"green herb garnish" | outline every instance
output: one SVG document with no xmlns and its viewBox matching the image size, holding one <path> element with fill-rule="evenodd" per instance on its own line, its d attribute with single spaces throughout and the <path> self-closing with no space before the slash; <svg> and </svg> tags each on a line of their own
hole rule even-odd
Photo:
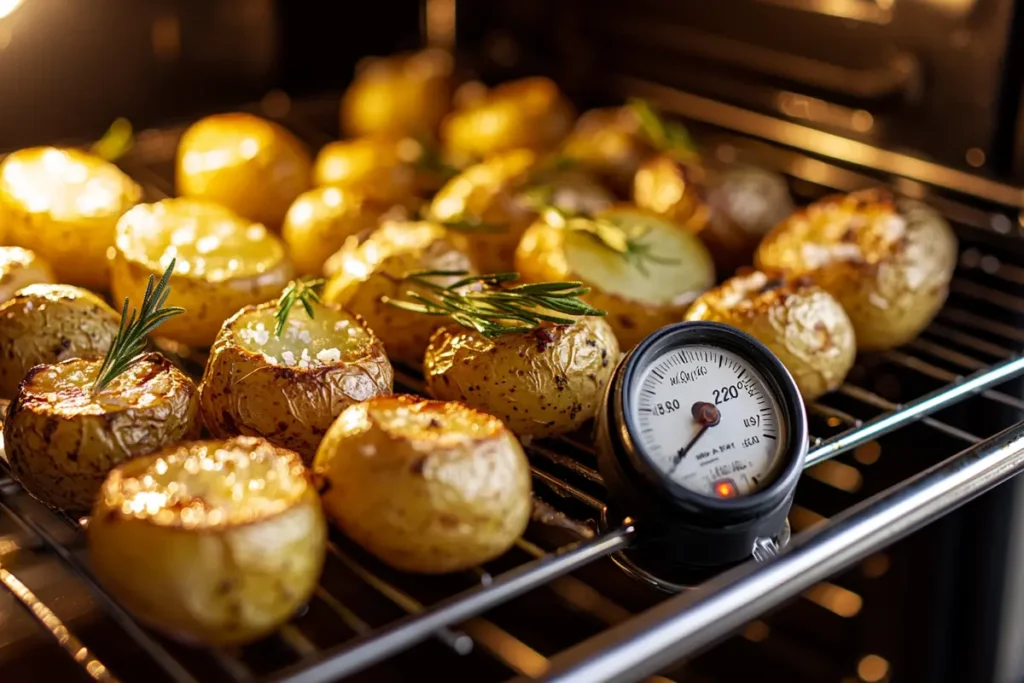
<svg viewBox="0 0 1024 683">
<path fill-rule="evenodd" d="M 466 271 L 435 270 L 414 272 L 406 275 L 401 281 L 417 287 L 406 291 L 404 299 L 382 298 L 385 303 L 401 309 L 433 316 L 446 316 L 466 328 L 475 330 L 487 338 L 495 338 L 506 334 L 529 332 L 544 322 L 559 324 L 572 324 L 575 320 L 551 314 L 551 312 L 574 316 L 604 316 L 605 312 L 591 307 L 579 298 L 591 291 L 580 282 L 559 282 L 533 283 L 505 286 L 519 279 L 519 274 L 514 272 L 479 275 L 471 275 Z M 447 286 L 436 284 L 431 278 L 459 278 Z"/>
<path fill-rule="evenodd" d="M 502 223 L 486 222 L 478 218 L 464 215 L 457 215 L 443 221 L 438 222 L 446 228 L 466 233 L 484 233 L 493 234 L 502 233 L 507 230 L 507 225 Z"/>
<path fill-rule="evenodd" d="M 101 138 L 92 145 L 90 152 L 110 162 L 114 162 L 126 154 L 135 145 L 132 124 L 125 118 L 118 118 L 111 125 Z"/>
<path fill-rule="evenodd" d="M 321 303 L 320 292 L 326 281 L 324 278 L 311 279 L 310 278 L 293 280 L 285 289 L 279 299 L 275 315 L 276 323 L 275 336 L 280 339 L 293 306 L 300 302 L 310 319 L 315 318 L 312 303 Z"/>
<path fill-rule="evenodd" d="M 649 103 L 641 99 L 634 99 L 629 101 L 628 105 L 638 117 L 642 133 L 656 149 L 671 154 L 675 153 L 691 156 L 697 153 L 697 147 L 685 126 L 675 121 L 667 121 L 654 110 Z"/>
<path fill-rule="evenodd" d="M 124 372 L 142 356 L 146 347 L 147 335 L 168 319 L 185 312 L 185 309 L 177 306 L 163 307 L 170 292 L 168 283 L 175 266 L 176 259 L 172 259 L 159 282 L 154 286 L 155 276 L 151 275 L 142 301 L 141 310 L 133 309 L 129 320 L 128 314 L 129 298 L 124 299 L 119 330 L 104 360 L 92 389 L 92 394 L 106 387 L 111 381 Z"/>
</svg>

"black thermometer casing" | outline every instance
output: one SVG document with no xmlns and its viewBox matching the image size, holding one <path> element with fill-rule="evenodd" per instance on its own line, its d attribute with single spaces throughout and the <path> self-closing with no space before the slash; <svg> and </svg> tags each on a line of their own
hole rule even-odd
<svg viewBox="0 0 1024 683">
<path fill-rule="evenodd" d="M 697 321 L 672 324 L 650 335 L 619 361 L 596 419 L 595 433 L 600 471 L 612 499 L 614 509 L 636 520 L 640 544 L 632 554 L 655 573 L 658 565 L 672 575 L 724 568 L 750 558 L 758 539 L 775 539 L 785 525 L 808 449 L 807 419 L 803 401 L 792 377 L 778 358 L 758 340 L 732 327 L 712 322 Z M 759 491 L 743 497 L 720 499 L 694 492 L 676 483 L 650 462 L 635 444 L 632 434 L 637 433 L 629 389 L 648 363 L 668 350 L 703 344 L 724 349 L 743 357 L 760 370 L 766 384 L 776 397 L 785 423 L 783 453 L 786 462 L 774 482 Z"/>
</svg>

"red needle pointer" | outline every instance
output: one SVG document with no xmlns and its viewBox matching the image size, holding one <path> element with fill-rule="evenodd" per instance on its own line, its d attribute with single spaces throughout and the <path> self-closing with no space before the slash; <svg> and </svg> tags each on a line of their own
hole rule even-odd
<svg viewBox="0 0 1024 683">
<path fill-rule="evenodd" d="M 720 412 L 715 405 L 707 402 L 699 401 L 693 404 L 691 411 L 694 420 L 700 424 L 700 428 L 687 444 L 678 451 L 669 470 L 668 474 L 671 475 L 699 439 L 709 428 L 719 424 L 721 417 Z"/>
</svg>

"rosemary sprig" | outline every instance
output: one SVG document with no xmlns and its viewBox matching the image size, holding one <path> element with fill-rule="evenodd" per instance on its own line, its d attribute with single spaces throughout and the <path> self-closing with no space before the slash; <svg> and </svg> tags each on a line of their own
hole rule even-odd
<svg viewBox="0 0 1024 683">
<path fill-rule="evenodd" d="M 133 129 L 131 124 L 126 118 L 118 118 L 111 125 L 101 138 L 92 145 L 90 151 L 97 156 L 111 162 L 115 161 L 123 156 L 133 147 L 134 143 Z"/>
<path fill-rule="evenodd" d="M 403 299 L 383 298 L 384 302 L 397 308 L 427 315 L 446 316 L 466 328 L 475 330 L 487 338 L 494 338 L 507 334 L 529 332 L 544 322 L 559 324 L 572 324 L 574 319 L 551 314 L 551 312 L 572 316 L 604 316 L 605 312 L 590 306 L 579 298 L 591 291 L 580 282 L 559 282 L 531 283 L 505 286 L 519 279 L 519 274 L 514 272 L 498 273 L 476 276 L 464 271 L 433 270 L 408 273 L 402 281 L 417 287 L 406 291 Z M 438 277 L 459 279 L 445 286 L 431 280 Z"/>
<path fill-rule="evenodd" d="M 446 228 L 465 233 L 479 233 L 496 234 L 506 232 L 508 226 L 502 223 L 488 222 L 482 220 L 478 217 L 460 214 L 438 222 Z"/>
<path fill-rule="evenodd" d="M 422 139 L 417 139 L 416 142 L 421 150 L 415 161 L 415 167 L 420 171 L 435 176 L 441 181 L 446 181 L 455 176 L 460 172 L 458 168 L 449 164 L 443 157 L 438 146 Z"/>
<path fill-rule="evenodd" d="M 297 303 L 301 304 L 310 319 L 314 318 L 313 303 L 320 303 L 320 292 L 326 281 L 323 277 L 314 279 L 307 278 L 292 281 L 285 289 L 279 299 L 275 315 L 276 323 L 275 336 L 280 339 L 293 306 Z"/>
<path fill-rule="evenodd" d="M 636 115 L 640 124 L 641 132 L 656 149 L 671 154 L 681 154 L 687 157 L 697 154 L 697 147 L 685 126 L 675 121 L 666 121 L 643 99 L 634 99 L 629 101 L 628 105 Z"/>
<path fill-rule="evenodd" d="M 124 372 L 142 356 L 145 348 L 148 334 L 171 317 L 184 313 L 185 309 L 177 306 L 163 307 L 170 292 L 169 279 L 174 270 L 176 260 L 172 259 L 160 280 L 155 286 L 155 276 L 151 275 L 142 301 L 141 309 L 132 309 L 130 320 L 128 315 L 129 299 L 125 299 L 122 310 L 119 330 L 105 357 L 91 391 L 94 393 L 106 387 L 111 381 Z"/>
</svg>

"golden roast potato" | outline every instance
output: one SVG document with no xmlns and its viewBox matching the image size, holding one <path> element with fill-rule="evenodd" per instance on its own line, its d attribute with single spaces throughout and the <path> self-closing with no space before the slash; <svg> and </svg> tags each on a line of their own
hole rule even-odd
<svg viewBox="0 0 1024 683">
<path fill-rule="evenodd" d="M 497 557 L 507 551 L 526 528 L 532 507 L 530 468 L 521 447 L 509 430 L 497 419 L 457 403 L 424 400 L 409 396 L 378 397 L 349 407 L 336 420 L 319 448 L 313 468 L 326 512 L 347 535 L 388 564 L 403 571 L 437 574 L 467 569 Z"/>
<path fill-rule="evenodd" d="M 540 205 L 550 205 L 571 213 L 596 211 L 613 203 L 612 195 L 584 172 L 559 170 L 527 150 L 514 150 L 470 167 L 449 181 L 435 196 L 430 208 L 430 217 L 465 235 L 469 245 L 469 255 L 480 273 L 508 272 L 513 266 L 515 251 L 523 233 L 537 216 Z"/>
<path fill-rule="evenodd" d="M 181 137 L 177 153 L 175 182 L 178 194 L 217 202 L 246 218 L 278 230 L 292 201 L 311 186 L 311 157 L 303 143 L 282 126 L 254 115 L 242 113 L 229 113 L 208 116 L 192 124 Z"/>
<path fill-rule="evenodd" d="M 441 50 L 429 49 L 418 52 L 383 58 L 375 57 L 364 60 L 357 69 L 356 77 L 343 95 L 341 105 L 341 130 L 347 136 L 382 134 L 397 136 L 428 134 L 434 132 L 450 106 L 453 64 L 451 55 Z"/>
<path fill-rule="evenodd" d="M 431 167 L 429 160 L 430 151 L 420 142 L 412 138 L 395 138 L 375 136 L 331 142 L 323 147 L 316 158 L 313 172 L 314 184 L 318 186 L 329 185 L 354 192 L 387 206 L 399 204 L 416 209 L 421 201 L 420 196 L 438 190 L 442 183 L 443 176 L 440 168 Z"/>
<path fill-rule="evenodd" d="M 557 214 L 544 216 L 526 231 L 517 250 L 515 268 L 524 280 L 532 282 L 580 281 L 591 290 L 582 298 L 596 308 L 607 312 L 607 318 L 622 349 L 627 350 L 661 327 L 678 321 L 695 298 L 715 283 L 714 267 L 706 248 L 698 239 L 669 221 L 629 205 L 618 205 L 589 218 L 565 219 Z M 610 248 L 591 229 L 610 231 L 639 250 L 635 256 L 628 257 Z"/>
<path fill-rule="evenodd" d="M 141 199 L 141 188 L 114 165 L 84 151 L 49 147 L 37 147 L 17 151 L 6 157 L 0 165 L 0 223 L 5 224 L 8 242 L 31 250 L 50 264 L 59 282 L 101 290 L 107 289 L 109 282 L 108 251 L 113 244 L 115 225 L 120 216 Z"/>
<path fill-rule="evenodd" d="M 758 270 L 731 278 L 718 287 L 701 295 L 686 314 L 685 320 L 699 320 L 725 323 L 748 333 L 766 345 L 783 363 L 794 378 L 804 398 L 812 400 L 839 387 L 854 363 L 857 345 L 852 324 L 842 307 L 830 294 L 808 281 L 772 277 Z"/>
<path fill-rule="evenodd" d="M 141 301 L 151 274 L 159 279 L 174 258 L 176 263 L 170 282 L 171 292 L 166 305 L 184 307 L 186 312 L 169 320 L 160 327 L 160 336 L 191 346 L 204 347 L 212 344 L 224 320 L 246 305 L 261 303 L 278 296 L 294 273 L 281 241 L 260 224 L 252 222 L 213 202 L 191 198 L 175 198 L 138 206 L 124 215 L 117 225 L 116 251 L 112 267 L 112 290 L 116 300 Z"/>
<path fill-rule="evenodd" d="M 103 484 L 91 516 L 88 532 L 90 564 L 101 584 L 141 622 L 186 643 L 218 646 L 243 644 L 265 636 L 287 621 L 309 598 L 316 587 L 322 569 L 328 529 L 318 497 L 298 456 L 258 438 L 239 437 L 224 441 L 204 441 L 181 444 L 130 461 L 113 470 Z"/>
<path fill-rule="evenodd" d="M 654 153 L 654 149 L 642 133 L 639 118 L 633 108 L 625 106 L 595 109 L 584 113 L 577 121 L 572 131 L 564 142 L 561 151 L 563 156 L 575 160 L 585 169 L 607 182 L 618 190 L 627 191 L 632 185 L 634 177 L 641 163 Z"/>
<path fill-rule="evenodd" d="M 295 451 L 310 463 L 323 436 L 339 413 L 353 403 L 392 392 L 393 371 L 382 344 L 360 318 L 335 306 L 312 303 L 315 318 L 311 319 L 300 304 L 292 308 L 281 338 L 275 335 L 277 303 L 243 308 L 225 323 L 211 351 L 201 387 L 201 406 L 204 422 L 213 436 L 222 437 L 238 434 L 264 437 L 276 445 Z"/>
<path fill-rule="evenodd" d="M 66 285 L 34 284 L 17 291 L 14 297 L 0 304 L 0 398 L 12 398 L 17 394 L 19 383 L 35 365 L 54 363 L 70 358 L 101 356 L 106 353 L 118 332 L 121 316 L 94 294 L 86 290 Z"/>
<path fill-rule="evenodd" d="M 786 271 L 792 276 L 807 276 L 835 297 L 847 312 L 855 330 L 858 349 L 865 351 L 893 348 L 910 341 L 928 325 L 944 303 L 957 261 L 958 245 L 951 227 L 939 213 L 917 200 L 895 197 L 885 189 L 873 189 L 823 199 L 797 212 L 770 232 L 757 250 L 756 263 L 761 269 Z"/>
<path fill-rule="evenodd" d="M 729 274 L 750 262 L 753 253 L 762 237 L 792 212 L 793 206 L 785 180 L 776 173 L 750 166 L 717 167 L 693 162 L 681 162 L 669 155 L 661 154 L 650 158 L 642 164 L 634 178 L 634 200 L 637 205 L 669 218 L 700 237 L 709 249 L 721 274 Z"/>
<path fill-rule="evenodd" d="M 528 149 L 541 152 L 553 151 L 567 134 L 572 126 L 575 115 L 572 105 L 553 81 L 544 77 L 529 77 L 501 84 L 488 91 L 483 97 L 449 114 L 442 123 L 441 136 L 445 150 L 453 158 L 473 161 L 517 149 Z"/>
<path fill-rule="evenodd" d="M 436 399 L 461 401 L 472 407 L 499 417 L 520 438 L 538 438 L 574 431 L 594 415 L 619 356 L 619 345 L 610 325 L 600 317 L 584 317 L 569 325 L 545 325 L 529 332 L 507 334 L 490 340 L 474 330 L 450 325 L 437 331 L 431 340 L 424 357 L 424 372 L 428 393 Z"/>
<path fill-rule="evenodd" d="M 198 394 L 194 383 L 163 356 L 150 352 L 100 390 L 92 390 L 102 364 L 102 359 L 72 359 L 52 365 L 40 365 L 33 368 L 23 382 L 10 407 L 4 429 L 5 448 L 12 472 L 26 490 L 49 506 L 75 512 L 85 512 L 91 508 L 101 484 L 112 468 L 127 460 L 199 435 Z"/>
<path fill-rule="evenodd" d="M 453 235 L 437 224 L 426 222 L 389 221 L 385 223 L 360 244 L 350 241 L 328 261 L 324 270 L 332 276 L 325 287 L 323 297 L 325 302 L 337 304 L 362 317 L 383 343 L 391 360 L 416 367 L 422 362 L 424 349 L 442 319 L 396 308 L 382 301 L 382 297 L 402 299 L 408 291 L 419 291 L 419 286 L 401 280 L 409 273 L 427 270 L 472 271 L 470 260 L 465 251 L 465 241 L 458 235 Z M 458 278 L 436 278 L 437 284 L 450 284 Z"/>
<path fill-rule="evenodd" d="M 32 251 L 18 247 L 0 247 L 0 304 L 12 298 L 17 290 L 32 284 L 49 284 L 54 282 L 55 277 L 49 264 L 39 257 Z"/>
<path fill-rule="evenodd" d="M 301 274 L 322 275 L 325 260 L 342 246 L 349 237 L 363 238 L 377 227 L 380 218 L 385 212 L 386 207 L 352 190 L 346 190 L 335 187 L 319 187 L 301 194 L 288 210 L 282 230 L 282 236 L 296 270 Z"/>
</svg>

